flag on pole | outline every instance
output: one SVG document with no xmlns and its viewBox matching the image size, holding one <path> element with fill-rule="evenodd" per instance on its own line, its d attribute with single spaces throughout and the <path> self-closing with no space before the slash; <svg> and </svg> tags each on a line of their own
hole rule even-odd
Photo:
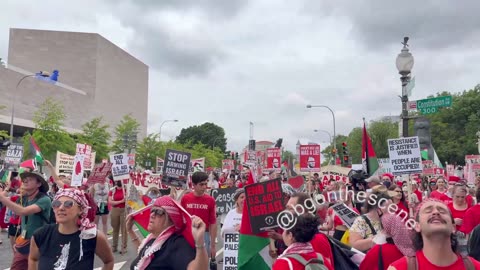
<svg viewBox="0 0 480 270">
<path fill-rule="evenodd" d="M 369 136 L 366 127 L 365 120 L 364 123 L 362 139 L 362 163 L 364 171 L 370 176 L 374 175 L 378 168 L 379 168 L 379 164 Z"/>
<path fill-rule="evenodd" d="M 30 151 L 32 151 L 34 156 L 34 159 L 37 164 L 43 165 L 43 162 L 44 160 L 42 155 L 40 149 L 36 143 L 32 135 L 30 138 Z"/>
<path fill-rule="evenodd" d="M 34 171 L 36 170 L 37 166 L 37 165 L 34 159 L 30 159 L 23 162 L 19 165 L 19 174 L 20 174 L 25 171 L 25 168 L 30 168 Z"/>
<path fill-rule="evenodd" d="M 238 270 L 248 270 L 252 269 L 261 270 L 270 270 L 272 267 L 273 261 L 269 254 L 270 239 L 267 233 L 253 234 L 251 228 L 247 205 L 245 200 L 244 204 L 241 223 L 238 253 Z M 255 183 L 253 177 L 249 177 L 246 184 L 251 184 Z"/>
</svg>

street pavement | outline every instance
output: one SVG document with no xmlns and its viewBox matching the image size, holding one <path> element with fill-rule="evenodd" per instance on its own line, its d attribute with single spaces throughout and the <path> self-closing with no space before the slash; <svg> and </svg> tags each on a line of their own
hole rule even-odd
<svg viewBox="0 0 480 270">
<path fill-rule="evenodd" d="M 123 255 L 118 253 L 114 253 L 114 257 L 115 265 L 114 270 L 129 270 L 132 262 L 136 257 L 137 252 L 133 247 L 129 239 L 128 253 Z M 3 244 L 0 245 L 0 270 L 5 270 L 9 269 L 13 255 L 9 241 L 6 232 L 1 232 L 1 239 L 3 240 Z M 221 250 L 223 243 L 220 238 L 217 247 L 217 262 L 224 257 L 222 252 L 221 254 Z M 101 260 L 97 257 L 95 257 L 95 262 L 94 264 L 95 270 L 101 269 L 102 264 Z M 222 270 L 223 265 L 219 263 L 217 269 Z M 108 239 L 111 245 L 112 238 L 109 234 Z"/>
</svg>

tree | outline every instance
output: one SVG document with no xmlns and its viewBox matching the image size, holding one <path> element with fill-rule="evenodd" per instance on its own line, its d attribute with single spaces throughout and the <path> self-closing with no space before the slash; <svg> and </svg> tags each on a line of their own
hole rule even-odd
<svg viewBox="0 0 480 270">
<path fill-rule="evenodd" d="M 58 151 L 73 155 L 75 151 L 75 142 L 71 136 L 62 128 L 63 124 L 66 117 L 63 105 L 59 102 L 49 96 L 38 108 L 32 119 L 35 124 L 35 129 L 31 135 L 28 133 L 23 137 L 24 147 L 26 149 L 30 149 L 29 138 L 33 136 L 42 153 L 44 158 L 52 160 L 55 158 L 57 150 Z"/>
<path fill-rule="evenodd" d="M 108 146 L 111 135 L 108 130 L 109 125 L 103 123 L 103 117 L 96 117 L 90 121 L 83 124 L 82 127 L 82 133 L 77 135 L 77 142 L 86 144 L 91 145 L 93 150 L 96 154 L 95 162 L 101 162 L 102 159 L 108 159 L 109 150 L 109 146 Z"/>
<path fill-rule="evenodd" d="M 325 161 L 321 164 L 327 165 L 332 163 L 333 157 L 333 148 L 331 144 L 322 150 L 321 152 L 322 154 L 325 158 Z M 343 157 L 342 148 L 342 143 L 347 141 L 347 136 L 343 135 L 336 135 L 336 143 L 337 155 L 340 159 Z"/>
<path fill-rule="evenodd" d="M 140 123 L 129 114 L 124 116 L 119 124 L 115 128 L 115 133 L 114 131 L 115 139 L 112 146 L 111 150 L 116 153 L 122 153 L 126 151 L 131 152 L 131 150 L 136 148 L 137 142 L 137 136 L 139 131 Z"/>
<path fill-rule="evenodd" d="M 162 143 L 158 141 L 158 134 L 150 134 L 142 140 L 137 146 L 136 151 L 136 163 L 142 167 L 147 168 L 156 167 L 156 157 L 161 157 L 165 155 L 164 147 L 162 147 Z"/>
<path fill-rule="evenodd" d="M 368 132 L 371 139 L 373 148 L 378 158 L 388 158 L 389 154 L 387 140 L 389 139 L 398 138 L 398 124 L 387 120 L 382 121 L 372 121 L 368 127 Z"/>
<path fill-rule="evenodd" d="M 187 128 L 181 130 L 180 134 L 176 137 L 176 142 L 183 144 L 190 143 L 194 144 L 201 143 L 207 147 L 212 149 L 217 146 L 222 152 L 226 151 L 227 140 L 225 136 L 225 132 L 223 128 L 213 123 L 208 123 L 208 122 L 198 126 L 191 126 Z"/>
<path fill-rule="evenodd" d="M 0 130 L 0 138 L 2 138 L 4 140 L 8 138 L 9 137 L 9 133 L 5 130 Z M 3 111 L 6 107 L 5 105 L 0 105 L 0 111 Z M 0 59 L 1 61 L 1 57 Z"/>
</svg>

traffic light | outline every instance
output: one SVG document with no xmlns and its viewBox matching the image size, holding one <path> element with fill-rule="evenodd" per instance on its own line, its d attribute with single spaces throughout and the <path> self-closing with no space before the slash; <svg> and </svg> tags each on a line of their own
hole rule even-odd
<svg viewBox="0 0 480 270">
<path fill-rule="evenodd" d="M 350 163 L 349 156 L 348 147 L 346 142 L 342 142 L 343 154 L 343 164 L 345 167 L 349 166 L 349 161 Z"/>
<path fill-rule="evenodd" d="M 234 160 L 235 154 L 234 152 L 231 152 L 231 159 Z"/>
<path fill-rule="evenodd" d="M 239 154 L 237 151 L 235 154 L 235 159 L 238 160 L 239 158 Z"/>
</svg>

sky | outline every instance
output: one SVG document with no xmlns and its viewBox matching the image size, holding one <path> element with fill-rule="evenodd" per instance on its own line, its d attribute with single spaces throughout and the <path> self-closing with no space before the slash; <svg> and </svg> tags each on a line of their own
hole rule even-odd
<svg viewBox="0 0 480 270">
<path fill-rule="evenodd" d="M 324 108 L 306 109 L 307 104 L 330 106 L 336 116 L 336 134 L 347 134 L 355 127 L 362 126 L 362 117 L 371 122 L 385 116 L 398 116 L 401 111 L 401 86 L 395 60 L 402 47 L 403 36 L 410 36 L 410 50 L 416 61 L 412 73 L 416 82 L 410 100 L 418 100 L 445 90 L 457 92 L 472 88 L 479 83 L 480 43 L 480 21 L 478 17 L 479 0 L 450 1 L 446 0 L 402 1 L 367 0 L 363 1 L 329 0 L 125 0 L 44 1 L 4 0 L 2 4 L 2 18 L 0 22 L 0 57 L 7 59 L 9 28 L 23 28 L 98 33 L 145 63 L 149 66 L 149 100 L 148 133 L 158 132 L 161 121 L 178 118 L 178 123 L 166 123 L 162 129 L 162 139 L 175 139 L 182 128 L 207 122 L 212 122 L 224 128 L 229 149 L 239 151 L 249 142 L 249 122 L 254 122 L 254 139 L 275 141 L 281 137 L 287 149 L 294 150 L 297 139 L 303 143 L 318 142 L 324 147 L 328 145 L 329 138 L 326 132 L 313 133 L 313 129 L 322 129 L 333 134 L 333 124 L 331 112 Z"/>
</svg>

